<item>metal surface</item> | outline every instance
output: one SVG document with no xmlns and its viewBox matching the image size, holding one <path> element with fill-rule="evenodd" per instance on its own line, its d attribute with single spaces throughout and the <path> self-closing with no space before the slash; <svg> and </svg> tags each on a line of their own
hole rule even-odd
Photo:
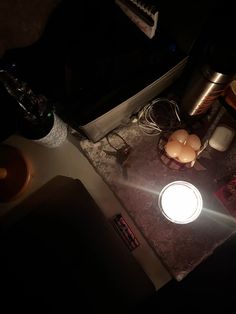
<svg viewBox="0 0 236 314">
<path fill-rule="evenodd" d="M 120 125 L 128 122 L 131 116 L 139 110 L 145 105 L 152 99 L 158 95 L 166 88 L 170 86 L 181 74 L 188 60 L 188 57 L 186 57 L 177 64 L 167 72 L 149 85 L 144 88 L 136 94 L 131 97 L 109 111 L 86 124 L 79 127 L 85 133 L 88 138 L 94 142 L 98 141 L 111 131 Z"/>
<path fill-rule="evenodd" d="M 234 75 L 228 75 L 214 71 L 208 66 L 206 65 L 201 69 L 196 70 L 191 80 L 190 81 L 182 100 L 183 108 L 184 111 L 191 116 L 198 115 L 205 113 L 216 99 L 223 93 L 225 89 L 230 83 L 233 79 Z"/>
</svg>

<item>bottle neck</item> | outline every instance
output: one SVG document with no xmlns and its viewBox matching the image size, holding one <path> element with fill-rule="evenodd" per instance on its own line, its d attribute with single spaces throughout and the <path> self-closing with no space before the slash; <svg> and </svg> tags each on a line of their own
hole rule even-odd
<svg viewBox="0 0 236 314">
<path fill-rule="evenodd" d="M 0 81 L 3 85 L 8 93 L 15 99 L 19 106 L 21 112 L 25 119 L 32 123 L 36 123 L 41 120 L 45 119 L 50 111 L 52 111 L 47 100 L 45 96 L 41 95 L 36 95 L 28 85 L 28 84 L 20 80 L 12 75 L 12 74 L 5 70 L 0 70 Z"/>
</svg>

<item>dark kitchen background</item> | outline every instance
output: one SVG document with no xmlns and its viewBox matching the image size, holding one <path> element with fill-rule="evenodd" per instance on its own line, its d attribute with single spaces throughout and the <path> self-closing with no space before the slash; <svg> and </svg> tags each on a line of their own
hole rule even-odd
<svg viewBox="0 0 236 314">
<path fill-rule="evenodd" d="M 122 36 L 124 45 L 132 45 L 132 41 L 129 36 L 124 34 L 137 27 L 117 9 L 113 1 L 79 1 L 48 0 L 40 1 L 36 0 L 8 1 L 2 0 L 0 6 L 0 66 L 9 69 L 19 78 L 27 82 L 33 90 L 46 96 L 56 107 L 59 115 L 66 119 L 70 114 L 70 110 L 75 104 L 78 115 L 78 124 L 87 122 L 90 117 L 98 115 L 111 108 L 95 108 L 95 103 L 106 91 L 104 80 L 107 75 L 111 75 L 109 61 L 114 49 L 118 49 L 122 54 L 122 47 L 114 47 L 117 38 Z M 157 34 L 155 40 L 161 40 L 165 37 L 174 42 L 179 51 L 190 56 L 189 64 L 193 66 L 205 58 L 206 47 L 213 44 L 214 50 L 213 58 L 218 63 L 222 63 L 221 68 L 234 71 L 235 65 L 235 19 L 233 15 L 233 11 L 226 1 L 202 1 L 192 2 L 183 0 L 179 1 L 160 1 L 155 1 L 160 9 Z M 0 121 L 0 142 L 17 131 L 19 111 L 17 103 L 7 93 L 4 88 L 0 85 L 0 100 L 1 104 Z M 83 102 L 91 97 L 89 106 L 83 106 Z M 137 31 L 140 42 L 145 35 Z M 123 75 L 119 72 L 116 77 Z"/>
</svg>

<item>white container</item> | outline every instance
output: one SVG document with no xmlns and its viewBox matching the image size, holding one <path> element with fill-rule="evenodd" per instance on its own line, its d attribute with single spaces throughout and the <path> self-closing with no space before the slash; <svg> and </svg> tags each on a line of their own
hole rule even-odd
<svg viewBox="0 0 236 314">
<path fill-rule="evenodd" d="M 217 150 L 222 152 L 226 151 L 229 147 L 235 135 L 235 130 L 225 125 L 221 125 L 217 127 L 216 128 L 211 137 L 209 141 L 209 145 L 213 148 Z"/>
<path fill-rule="evenodd" d="M 52 127 L 50 131 L 46 136 L 42 138 L 37 140 L 33 140 L 34 142 L 44 146 L 46 147 L 53 148 L 60 146 L 66 140 L 68 132 L 68 127 L 54 112 L 53 114 L 54 118 L 54 122 Z"/>
</svg>

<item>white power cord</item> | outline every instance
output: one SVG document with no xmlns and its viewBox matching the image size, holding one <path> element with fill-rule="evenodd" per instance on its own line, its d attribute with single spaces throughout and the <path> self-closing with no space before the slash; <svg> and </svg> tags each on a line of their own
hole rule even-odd
<svg viewBox="0 0 236 314">
<path fill-rule="evenodd" d="M 157 135 L 163 132 L 167 132 L 175 129 L 181 125 L 181 120 L 179 114 L 179 108 L 176 102 L 167 98 L 156 98 L 143 107 L 138 114 L 138 124 L 141 129 L 145 133 L 149 135 Z"/>
</svg>

